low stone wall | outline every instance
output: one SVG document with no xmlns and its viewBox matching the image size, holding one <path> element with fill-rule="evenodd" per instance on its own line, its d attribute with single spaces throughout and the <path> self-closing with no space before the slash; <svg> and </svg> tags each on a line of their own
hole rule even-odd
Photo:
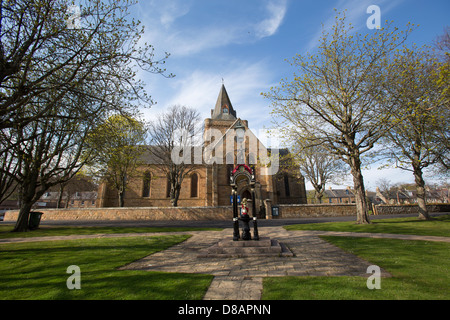
<svg viewBox="0 0 450 320">
<path fill-rule="evenodd" d="M 63 220 L 71 221 L 78 220 L 82 221 L 87 220 L 176 220 L 231 220 L 233 216 L 231 205 L 226 207 L 159 207 L 137 208 L 130 207 L 124 208 L 81 208 L 59 209 L 38 209 L 34 211 L 44 212 L 40 221 Z M 18 210 L 5 212 L 4 221 L 16 221 L 18 216 Z"/>
<path fill-rule="evenodd" d="M 417 204 L 407 204 L 403 205 L 380 205 L 374 206 L 374 215 L 400 214 L 412 213 L 411 214 L 419 213 L 418 206 Z M 429 212 L 450 212 L 450 204 L 428 204 L 427 208 Z"/>
<path fill-rule="evenodd" d="M 274 218 L 281 218 L 286 219 L 290 218 L 313 217 L 321 217 L 344 216 L 351 216 L 356 215 L 356 204 L 297 204 L 295 205 L 278 205 L 279 209 L 279 216 Z"/>
<path fill-rule="evenodd" d="M 224 206 L 220 207 L 154 207 L 138 208 L 134 207 L 118 208 L 80 208 L 58 209 L 36 209 L 35 211 L 44 212 L 40 221 L 63 220 L 71 221 L 100 220 L 145 220 L 149 221 L 164 220 L 232 220 L 233 215 L 231 206 Z M 271 216 L 267 215 L 267 218 L 282 219 L 287 219 L 309 217 L 356 216 L 356 206 L 353 204 L 296 204 L 294 205 L 277 205 L 279 214 L 278 216 Z M 17 221 L 18 210 L 5 212 L 4 221 Z"/>
</svg>

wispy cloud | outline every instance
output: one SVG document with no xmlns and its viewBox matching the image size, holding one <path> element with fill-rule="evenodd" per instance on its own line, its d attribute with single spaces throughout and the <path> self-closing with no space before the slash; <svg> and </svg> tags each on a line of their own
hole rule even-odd
<svg viewBox="0 0 450 320">
<path fill-rule="evenodd" d="M 218 8 L 212 7 L 218 12 L 209 12 L 207 8 L 199 8 L 195 2 L 191 1 L 172 0 L 163 2 L 155 0 L 141 5 L 141 15 L 147 27 L 144 40 L 163 48 L 174 56 L 186 56 L 202 52 L 209 49 L 224 47 L 230 44 L 240 44 L 257 40 L 274 35 L 281 25 L 287 12 L 288 0 L 265 0 L 263 6 L 258 6 L 245 2 L 236 7 L 231 15 L 223 15 Z M 191 23 L 187 24 L 183 23 L 183 18 L 190 15 Z M 251 6 L 253 14 L 248 15 Z M 194 23 L 191 21 L 195 15 Z"/>
<path fill-rule="evenodd" d="M 225 27 L 221 26 L 206 26 L 208 27 L 186 29 L 184 30 L 178 30 L 173 32 L 163 40 L 169 51 L 175 56 L 185 56 L 201 52 L 205 50 L 225 46 L 231 43 L 238 41 L 238 36 L 237 27 L 233 26 L 229 26 Z"/>
<path fill-rule="evenodd" d="M 287 9 L 287 4 L 288 6 L 287 0 L 280 0 L 276 1 L 271 1 L 267 3 L 266 8 L 269 15 L 268 17 L 256 25 L 256 35 L 260 38 L 271 36 L 276 33 L 276 32 L 282 23 L 284 19 Z"/>
<path fill-rule="evenodd" d="M 147 119 L 152 119 L 159 113 L 174 105 L 185 105 L 196 109 L 201 115 L 202 119 L 209 118 L 214 107 L 221 87 L 223 78 L 233 106 L 237 112 L 237 116 L 243 119 L 249 120 L 251 125 L 255 130 L 260 128 L 270 120 L 269 111 L 266 100 L 260 95 L 261 91 L 268 90 L 272 84 L 266 80 L 273 77 L 265 61 L 260 61 L 249 64 L 247 63 L 232 62 L 227 68 L 217 68 L 221 70 L 209 70 L 205 68 L 198 68 L 194 70 L 187 76 L 177 78 L 170 80 L 170 87 L 166 87 L 163 95 L 156 97 L 159 103 L 143 113 Z"/>
<path fill-rule="evenodd" d="M 258 62 L 251 64 L 245 64 L 234 63 L 229 69 L 223 70 L 219 75 L 217 70 L 202 70 L 198 69 L 192 72 L 190 76 L 176 81 L 175 85 L 176 89 L 174 90 L 177 94 L 167 102 L 168 105 L 179 104 L 189 105 L 196 108 L 205 116 L 210 116 L 210 109 L 213 109 L 220 89 L 222 78 L 223 78 L 232 103 L 240 115 L 245 115 L 246 112 L 254 112 L 248 104 L 251 102 L 247 100 L 251 96 L 257 100 L 262 87 L 268 86 L 264 79 L 268 79 L 268 69 L 263 62 Z"/>
<path fill-rule="evenodd" d="M 140 14 L 149 17 L 153 20 L 152 26 L 156 26 L 156 22 L 165 28 L 169 28 L 177 19 L 184 16 L 189 13 L 191 5 L 191 0 L 175 0 L 167 1 L 153 0 L 149 0 L 151 1 L 146 1 L 145 5 L 140 5 L 141 10 Z"/>
</svg>

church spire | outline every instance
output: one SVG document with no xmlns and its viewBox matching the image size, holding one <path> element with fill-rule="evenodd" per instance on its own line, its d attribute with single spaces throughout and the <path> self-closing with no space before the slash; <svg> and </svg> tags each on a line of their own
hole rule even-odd
<svg viewBox="0 0 450 320">
<path fill-rule="evenodd" d="M 214 109 L 213 111 L 212 109 L 212 119 L 227 120 L 233 120 L 237 119 L 235 110 L 233 108 L 230 100 L 224 85 L 223 83 Z"/>
</svg>

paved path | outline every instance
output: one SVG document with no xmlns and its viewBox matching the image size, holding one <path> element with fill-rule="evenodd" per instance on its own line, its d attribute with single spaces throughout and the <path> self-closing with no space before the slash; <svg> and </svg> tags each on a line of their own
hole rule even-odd
<svg viewBox="0 0 450 320">
<path fill-rule="evenodd" d="M 224 238 L 230 237 L 231 230 L 202 232 L 195 234 L 189 239 L 164 251 L 151 255 L 122 267 L 124 269 L 146 270 L 185 273 L 196 273 L 213 274 L 214 278 L 204 298 L 208 300 L 260 300 L 262 291 L 262 279 L 266 277 L 289 276 L 358 276 L 367 277 L 367 268 L 371 263 L 344 251 L 337 247 L 321 239 L 317 235 L 301 231 L 287 231 L 280 227 L 268 227 L 260 229 L 260 234 L 278 240 L 288 246 L 295 256 L 291 257 L 262 257 L 240 258 L 197 258 L 199 251 L 205 249 Z M 387 277 L 391 275 L 382 269 L 382 276 Z"/>
<path fill-rule="evenodd" d="M 7 239 L 0 239 L 0 243 L 8 243 L 38 241 L 49 241 L 109 237 L 125 237 L 148 236 L 176 234 L 189 234 L 193 236 L 185 241 L 167 249 L 121 267 L 122 270 L 128 269 L 185 273 L 194 273 L 213 274 L 214 278 L 204 298 L 206 300 L 260 300 L 263 288 L 262 281 L 264 277 L 291 276 L 359 276 L 368 278 L 367 267 L 372 264 L 333 245 L 319 238 L 320 235 L 386 238 L 450 242 L 450 237 L 439 237 L 408 235 L 386 234 L 339 232 L 317 231 L 288 231 L 281 227 L 262 227 L 260 231 L 260 236 L 266 236 L 284 243 L 294 253 L 294 257 L 263 257 L 241 258 L 196 258 L 201 249 L 206 249 L 224 238 L 231 237 L 232 229 L 226 229 L 222 231 L 197 231 L 177 232 L 114 234 L 82 235 Z M 382 276 L 387 277 L 391 276 L 387 271 L 381 270 Z"/>
</svg>

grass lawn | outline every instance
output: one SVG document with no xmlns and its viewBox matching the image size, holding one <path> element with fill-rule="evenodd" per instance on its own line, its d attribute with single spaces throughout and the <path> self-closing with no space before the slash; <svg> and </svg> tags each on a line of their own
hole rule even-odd
<svg viewBox="0 0 450 320">
<path fill-rule="evenodd" d="M 325 240 L 382 268 L 392 274 L 393 278 L 381 278 L 381 290 L 368 290 L 366 283 L 368 277 L 300 277 L 268 278 L 264 279 L 263 299 L 295 300 L 312 299 L 389 299 L 413 300 L 432 299 L 450 299 L 450 243 L 423 241 L 411 241 L 392 239 L 377 239 L 367 238 L 322 236 Z M 433 221 L 425 221 L 412 218 L 373 220 L 371 225 L 357 225 L 353 222 L 323 223 L 286 226 L 286 230 L 313 230 L 408 234 L 442 236 L 450 236 L 450 215 L 436 217 Z"/>
<path fill-rule="evenodd" d="M 429 221 L 420 220 L 414 217 L 389 219 L 372 220 L 372 223 L 368 225 L 359 225 L 354 222 L 338 222 L 322 223 L 304 224 L 285 226 L 285 230 L 310 230 L 333 231 L 360 232 L 380 233 L 405 234 L 439 236 L 450 236 L 450 214 L 436 217 Z"/>
<path fill-rule="evenodd" d="M 65 227 L 41 226 L 36 230 L 25 232 L 11 232 L 15 227 L 11 225 L 7 225 L 3 226 L 0 226 L 0 239 L 15 238 L 19 237 L 22 238 L 48 236 L 84 235 L 96 234 L 131 233 L 169 232 L 200 231 L 204 231 L 208 230 L 213 231 L 219 231 L 224 230 L 219 228 L 172 227 Z"/>
<path fill-rule="evenodd" d="M 197 274 L 183 274 L 141 271 L 124 271 L 116 269 L 121 266 L 153 253 L 167 248 L 185 240 L 190 237 L 185 235 L 120 238 L 109 238 L 31 243 L 0 244 L 0 299 L 127 299 L 172 300 L 201 299 L 212 281 L 213 276 Z M 66 272 L 69 265 L 76 265 L 80 267 L 81 273 L 81 290 L 67 290 L 66 281 L 71 275 Z"/>
<path fill-rule="evenodd" d="M 365 259 L 391 273 L 393 278 L 381 278 L 381 289 L 368 290 L 366 283 L 368 277 L 304 277 L 264 278 L 264 283 L 263 299 L 288 300 L 326 299 L 338 300 L 342 299 L 389 300 L 397 299 L 402 300 L 442 299 L 446 300 L 450 299 L 450 243 L 419 241 L 408 241 L 392 239 L 381 239 L 342 237 L 327 237 L 322 238 L 356 255 Z"/>
</svg>

